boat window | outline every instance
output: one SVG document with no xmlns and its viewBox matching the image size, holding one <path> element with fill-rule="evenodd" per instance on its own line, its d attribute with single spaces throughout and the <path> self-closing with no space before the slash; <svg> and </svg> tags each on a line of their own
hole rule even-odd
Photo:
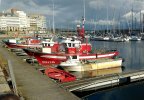
<svg viewBox="0 0 144 100">
<path fill-rule="evenodd" d="M 42 44 L 43 46 L 44 48 L 44 43 Z"/>
<path fill-rule="evenodd" d="M 75 44 L 73 44 L 73 47 L 75 47 Z"/>
<path fill-rule="evenodd" d="M 72 59 L 77 59 L 77 56 L 72 56 Z"/>
<path fill-rule="evenodd" d="M 50 46 L 50 44 L 47 45 Z"/>
<path fill-rule="evenodd" d="M 71 47 L 71 43 L 68 43 L 68 46 Z"/>
<path fill-rule="evenodd" d="M 44 44 L 44 48 L 46 46 L 45 42 Z"/>
</svg>

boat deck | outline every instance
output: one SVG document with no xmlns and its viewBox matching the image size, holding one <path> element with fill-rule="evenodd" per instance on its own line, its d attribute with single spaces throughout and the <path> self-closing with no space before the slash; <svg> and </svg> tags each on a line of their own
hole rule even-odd
<svg viewBox="0 0 144 100">
<path fill-rule="evenodd" d="M 5 48 L 0 47 L 0 51 L 6 59 L 11 61 L 11 65 L 13 68 L 13 72 L 15 77 L 18 90 L 18 92 L 25 98 L 23 99 L 30 100 L 68 100 L 66 99 L 73 100 L 79 100 L 79 98 L 75 96 L 75 95 L 70 92 L 65 90 L 61 87 L 55 82 L 53 81 L 45 75 L 44 75 L 40 72 L 34 68 L 33 67 L 33 66 L 22 61 L 19 57 L 14 54 L 10 52 Z"/>
</svg>

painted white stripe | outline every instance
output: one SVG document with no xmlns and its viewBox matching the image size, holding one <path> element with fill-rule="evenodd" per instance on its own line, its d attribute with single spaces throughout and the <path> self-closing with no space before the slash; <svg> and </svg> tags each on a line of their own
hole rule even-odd
<svg viewBox="0 0 144 100">
<path fill-rule="evenodd" d="M 18 45 L 16 46 L 28 47 L 42 47 L 42 45 Z"/>
<path fill-rule="evenodd" d="M 95 56 L 82 56 L 78 57 L 81 59 L 85 59 L 88 58 L 86 59 L 91 58 L 96 58 L 96 54 Z"/>
<path fill-rule="evenodd" d="M 55 58 L 62 59 L 66 59 L 66 56 L 52 56 L 44 55 L 40 57 L 49 58 Z"/>
<path fill-rule="evenodd" d="M 81 59 L 90 58 L 96 58 L 96 54 L 95 56 L 82 56 L 78 57 Z M 107 57 L 115 55 L 113 54 L 106 54 L 104 55 L 98 55 L 98 58 L 103 57 Z"/>
<path fill-rule="evenodd" d="M 115 55 L 113 54 L 107 54 L 103 55 L 99 55 L 97 56 L 98 58 L 105 57 L 109 57 Z"/>
<path fill-rule="evenodd" d="M 50 58 L 53 58 L 66 59 L 66 56 L 56 56 L 52 55 L 54 56 L 44 55 L 40 57 Z M 96 54 L 95 56 L 79 56 L 79 59 L 83 59 L 96 58 Z M 105 57 L 113 56 L 115 54 L 107 54 L 103 55 L 98 55 L 98 58 Z"/>
</svg>

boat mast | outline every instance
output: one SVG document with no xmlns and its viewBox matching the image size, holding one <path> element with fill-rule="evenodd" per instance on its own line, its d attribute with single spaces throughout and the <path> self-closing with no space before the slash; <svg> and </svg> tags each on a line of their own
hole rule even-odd
<svg viewBox="0 0 144 100">
<path fill-rule="evenodd" d="M 109 0 L 108 0 L 107 9 L 107 33 L 108 35 L 108 30 L 109 30 L 108 25 L 109 15 L 109 11 L 108 13 L 109 9 L 108 6 L 109 8 Z"/>
<path fill-rule="evenodd" d="M 86 27 L 84 27 L 85 23 L 85 0 L 83 0 L 83 5 L 84 9 L 83 7 L 84 10 L 83 15 L 84 13 L 82 20 L 82 29 L 83 31 L 82 30 L 84 36 L 85 30 L 84 28 Z"/>
<path fill-rule="evenodd" d="M 54 18 L 55 14 L 54 9 L 55 5 L 54 4 L 54 0 L 52 0 L 53 7 L 52 5 L 53 13 L 53 33 L 55 33 L 55 16 Z"/>
<path fill-rule="evenodd" d="M 97 26 L 96 25 L 96 21 L 93 20 L 94 26 L 94 34 L 96 37 L 96 30 Z"/>
<path fill-rule="evenodd" d="M 143 30 L 144 22 L 144 14 L 142 14 L 143 18 L 142 16 L 142 32 L 143 34 Z"/>
<path fill-rule="evenodd" d="M 83 10 L 84 8 L 84 13 L 83 17 L 82 21 L 83 19 L 82 25 L 83 23 L 82 27 L 84 28 L 85 20 L 85 0 L 83 0 L 83 6 L 84 4 L 83 8 L 84 6 Z"/>
<path fill-rule="evenodd" d="M 85 33 L 84 27 L 85 21 L 85 11 L 86 13 L 85 8 L 85 0 L 83 0 L 83 3 L 84 7 L 83 5 L 84 9 L 83 7 L 84 11 L 83 20 L 82 25 L 83 23 L 82 27 L 84 31 L 83 32 Z M 86 53 L 88 53 L 88 48 L 87 47 L 88 41 L 88 37 L 84 38 L 86 39 Z"/>
<path fill-rule="evenodd" d="M 84 20 L 85 18 L 85 0 L 83 1 L 84 5 Z"/>
<path fill-rule="evenodd" d="M 140 27 L 140 35 L 142 32 L 141 27 L 142 29 L 141 20 L 141 9 L 140 11 L 140 25 L 139 23 Z"/>
<path fill-rule="evenodd" d="M 121 23 L 120 16 L 121 16 L 119 12 L 118 20 L 119 24 L 118 25 L 118 30 L 117 30 L 119 35 L 123 35 L 121 33 Z"/>
<path fill-rule="evenodd" d="M 131 32 L 133 32 L 133 4 L 132 6 L 132 11 L 131 9 L 132 15 L 132 27 Z"/>
<path fill-rule="evenodd" d="M 113 27 L 113 34 L 115 34 L 115 10 L 114 8 L 113 19 L 112 25 Z"/>
</svg>

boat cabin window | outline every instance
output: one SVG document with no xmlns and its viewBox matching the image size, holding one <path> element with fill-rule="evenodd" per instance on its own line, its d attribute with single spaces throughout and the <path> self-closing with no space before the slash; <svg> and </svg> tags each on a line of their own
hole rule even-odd
<svg viewBox="0 0 144 100">
<path fill-rule="evenodd" d="M 42 44 L 43 48 L 45 45 L 43 42 Z"/>
<path fill-rule="evenodd" d="M 68 47 L 71 47 L 71 43 L 68 43 Z"/>
<path fill-rule="evenodd" d="M 75 44 L 71 43 L 67 43 L 69 44 L 66 46 L 71 47 L 75 47 Z"/>
<path fill-rule="evenodd" d="M 42 47 L 50 46 L 50 44 L 46 43 L 41 44 L 44 46 Z"/>
<path fill-rule="evenodd" d="M 77 46 L 73 43 L 64 43 L 64 46 L 67 47 L 74 47 Z"/>
<path fill-rule="evenodd" d="M 75 47 L 75 44 L 73 44 L 73 47 Z"/>
<path fill-rule="evenodd" d="M 72 59 L 77 59 L 77 56 L 72 56 Z"/>
</svg>

